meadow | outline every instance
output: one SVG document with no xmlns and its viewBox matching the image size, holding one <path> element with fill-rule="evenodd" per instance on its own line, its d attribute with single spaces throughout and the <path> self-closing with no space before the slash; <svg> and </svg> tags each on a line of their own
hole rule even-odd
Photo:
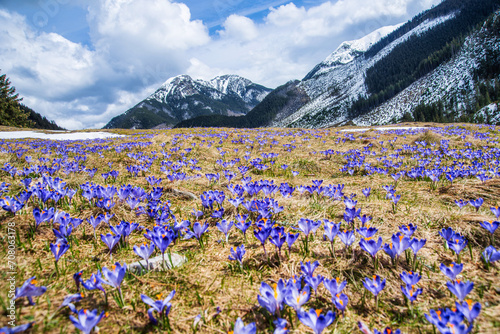
<svg viewBox="0 0 500 334">
<path fill-rule="evenodd" d="M 72 141 L 55 141 L 35 139 L 0 140 L 0 250 L 2 257 L 0 276 L 0 332 L 57 333 L 89 332 L 110 333 L 344 333 L 499 333 L 500 324 L 500 281 L 498 221 L 500 214 L 500 131 L 496 126 L 461 124 L 409 124 L 424 127 L 344 132 L 340 129 L 228 129 L 120 130 L 121 138 Z M 188 260 L 178 267 L 169 268 L 175 253 Z M 146 270 L 155 256 L 164 260 L 156 270 Z M 139 271 L 127 270 L 133 262 L 148 261 Z"/>
</svg>

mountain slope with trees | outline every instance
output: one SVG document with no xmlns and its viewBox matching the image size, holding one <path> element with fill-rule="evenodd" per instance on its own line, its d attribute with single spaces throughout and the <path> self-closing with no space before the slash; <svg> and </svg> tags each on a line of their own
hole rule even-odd
<svg viewBox="0 0 500 334">
<path fill-rule="evenodd" d="M 25 105 L 20 103 L 22 99 L 16 91 L 15 87 L 11 86 L 11 83 L 5 74 L 0 75 L 0 125 L 6 126 L 55 130 L 65 130 L 58 126 L 54 121 L 50 121 L 46 118 Z"/>
</svg>

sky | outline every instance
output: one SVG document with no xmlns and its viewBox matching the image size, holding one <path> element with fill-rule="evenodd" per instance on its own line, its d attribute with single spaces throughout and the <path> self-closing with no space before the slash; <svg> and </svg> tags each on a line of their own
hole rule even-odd
<svg viewBox="0 0 500 334">
<path fill-rule="evenodd" d="M 170 77 L 187 74 L 196 79 L 210 79 L 218 75 L 236 74 L 273 89 L 291 80 L 303 78 L 315 65 L 323 60 L 343 42 L 360 38 L 381 27 L 405 22 L 420 12 L 438 4 L 442 0 L 302 0 L 294 1 L 272 0 L 186 0 L 177 2 L 170 0 L 0 0 L 0 73 L 7 75 L 26 105 L 63 127 L 68 129 L 101 128 L 113 117 L 124 112 L 151 94 Z"/>
</svg>

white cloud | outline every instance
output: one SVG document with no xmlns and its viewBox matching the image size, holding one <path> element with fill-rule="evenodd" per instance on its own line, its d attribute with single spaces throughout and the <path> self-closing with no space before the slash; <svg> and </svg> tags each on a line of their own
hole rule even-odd
<svg viewBox="0 0 500 334">
<path fill-rule="evenodd" d="M 218 33 L 225 38 L 230 38 L 239 40 L 244 41 L 250 41 L 258 37 L 258 31 L 256 26 L 252 20 L 244 16 L 237 15 L 233 14 L 228 17 L 223 24 L 224 29 Z"/>
<path fill-rule="evenodd" d="M 147 1 L 129 0 L 106 0 L 94 2 L 89 8 L 88 20 L 91 30 L 91 36 L 96 49 L 109 55 L 110 59 L 135 60 L 142 62 L 146 59 L 164 56 L 171 52 L 175 53 L 208 43 L 210 39 L 208 35 L 208 31 L 201 21 L 191 20 L 189 7 L 181 3 L 174 3 L 164 0 L 151 0 Z"/>
<path fill-rule="evenodd" d="M 335 50 L 342 41 L 359 38 L 382 26 L 399 23 L 440 0 L 348 0 L 328 1 L 311 8 L 297 7 L 293 2 L 271 9 L 263 21 L 256 22 L 247 17 L 233 14 L 227 17 L 216 34 L 210 37 L 205 23 L 191 18 L 190 11 L 186 5 L 168 0 L 81 0 L 87 4 L 91 41 L 90 47 L 75 43 L 55 33 L 42 33 L 32 30 L 24 17 L 15 13 L 0 10 L 0 62 L 2 73 L 6 73 L 25 100 L 26 104 L 61 125 L 71 129 L 103 126 L 113 117 L 125 111 L 149 95 L 163 82 L 172 76 L 186 73 L 194 77 L 208 79 L 220 74 L 238 74 L 269 87 L 275 87 L 292 79 L 300 79 L 318 63 Z"/>
<path fill-rule="evenodd" d="M 2 65 L 2 70 L 7 73 L 15 85 L 22 89 L 24 94 L 33 95 L 38 94 L 43 95 L 50 99 L 59 99 L 72 92 L 90 85 L 93 81 L 94 61 L 94 56 L 91 51 L 81 45 L 72 42 L 55 33 L 36 33 L 31 30 L 23 17 L 17 14 L 0 10 L 0 25 L 3 29 L 0 33 L 0 61 Z"/>
</svg>

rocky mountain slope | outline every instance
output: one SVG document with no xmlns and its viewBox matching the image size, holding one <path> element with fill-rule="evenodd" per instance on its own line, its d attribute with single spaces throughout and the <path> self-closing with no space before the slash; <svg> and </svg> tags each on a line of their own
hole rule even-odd
<svg viewBox="0 0 500 334">
<path fill-rule="evenodd" d="M 181 121 L 204 115 L 244 116 L 254 107 L 262 101 L 271 89 L 254 83 L 249 80 L 236 75 L 228 75 L 220 76 L 208 81 L 192 79 L 189 75 L 181 75 L 169 79 L 150 96 L 123 114 L 112 119 L 104 128 L 138 128 L 171 127 Z"/>
</svg>

